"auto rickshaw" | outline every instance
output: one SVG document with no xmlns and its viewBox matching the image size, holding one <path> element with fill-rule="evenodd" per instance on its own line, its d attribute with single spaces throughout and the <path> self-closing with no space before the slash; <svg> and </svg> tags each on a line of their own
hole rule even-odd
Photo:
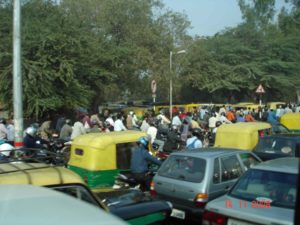
<svg viewBox="0 0 300 225">
<path fill-rule="evenodd" d="M 226 124 L 222 124 L 217 130 L 216 134 L 216 138 L 214 147 L 235 148 L 245 150 L 253 150 L 257 144 L 260 136 L 269 135 L 271 132 L 271 126 L 269 123 L 261 122 L 240 122 L 242 123 Z"/>
<path fill-rule="evenodd" d="M 284 114 L 280 119 L 280 123 L 287 127 L 291 132 L 296 133 L 300 133 L 300 113 L 286 113 L 288 114 Z"/>
<path fill-rule="evenodd" d="M 132 149 L 140 137 L 146 136 L 145 132 L 129 130 L 131 131 L 127 131 L 104 133 L 91 133 L 80 136 L 74 139 L 71 146 L 70 157 L 68 164 L 68 168 L 81 176 L 86 182 L 89 187 L 95 192 L 102 192 L 111 191 L 117 174 L 130 170 L 130 165 Z"/>
<path fill-rule="evenodd" d="M 268 108 L 271 109 L 276 110 L 279 106 L 283 106 L 287 104 L 284 102 L 268 102 L 267 105 Z"/>
</svg>

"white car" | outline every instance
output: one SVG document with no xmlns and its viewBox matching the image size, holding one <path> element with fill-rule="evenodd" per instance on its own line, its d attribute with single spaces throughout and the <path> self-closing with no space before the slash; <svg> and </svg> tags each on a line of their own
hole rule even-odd
<svg viewBox="0 0 300 225">
<path fill-rule="evenodd" d="M 227 194 L 212 201 L 206 205 L 202 220 L 203 225 L 217 224 L 232 225 L 252 225 L 256 224 L 269 225 L 273 224 L 280 225 L 292 225 L 294 222 L 294 217 L 297 194 L 297 182 L 299 158 L 278 158 L 257 165 L 251 168 L 242 176 L 231 190 Z"/>
<path fill-rule="evenodd" d="M 100 208 L 57 191 L 42 187 L 27 185 L 0 185 L 0 223 L 4 225 L 52 225 L 56 224 L 63 225 L 108 225 L 106 224 L 115 225 L 125 225 L 127 223 L 113 215 L 106 212 Z"/>
</svg>

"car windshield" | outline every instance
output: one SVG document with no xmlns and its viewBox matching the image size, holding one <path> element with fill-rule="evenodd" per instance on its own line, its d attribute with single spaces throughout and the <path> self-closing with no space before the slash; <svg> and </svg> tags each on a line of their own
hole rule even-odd
<svg viewBox="0 0 300 225">
<path fill-rule="evenodd" d="M 277 133 L 290 133 L 290 130 L 288 128 L 281 124 L 275 124 L 277 125 L 273 125 L 272 128 L 272 132 L 276 134 Z"/>
<path fill-rule="evenodd" d="M 158 172 L 158 175 L 175 179 L 180 180 L 182 180 L 190 182 L 198 182 L 196 183 L 202 182 L 205 172 L 206 165 L 206 161 L 203 159 L 192 157 L 184 156 L 172 155 L 163 163 Z"/>
<path fill-rule="evenodd" d="M 236 198 L 245 200 L 253 202 L 254 201 L 258 201 L 269 202 L 271 206 L 275 206 L 285 208 L 295 208 L 296 197 L 297 189 L 297 175 L 295 174 L 268 171 L 255 169 L 251 169 L 242 176 L 234 187 L 229 193 L 229 195 Z"/>
<path fill-rule="evenodd" d="M 261 138 L 257 146 L 255 151 L 258 152 L 268 153 L 279 154 L 283 154 L 289 156 L 293 156 L 295 153 L 296 144 L 294 140 L 282 138 L 278 138 L 274 137 L 275 138 L 267 137 L 265 138 Z"/>
</svg>

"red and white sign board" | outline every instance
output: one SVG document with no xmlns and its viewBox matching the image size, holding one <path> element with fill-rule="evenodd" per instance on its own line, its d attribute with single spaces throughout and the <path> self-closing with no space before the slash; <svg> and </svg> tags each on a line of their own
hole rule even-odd
<svg viewBox="0 0 300 225">
<path fill-rule="evenodd" d="M 157 81 L 153 80 L 152 79 L 151 86 L 152 93 L 156 93 L 157 85 L 156 86 L 156 82 Z"/>
<path fill-rule="evenodd" d="M 256 92 L 256 93 L 261 94 L 265 93 L 265 91 L 262 85 L 261 84 L 257 87 Z"/>
</svg>

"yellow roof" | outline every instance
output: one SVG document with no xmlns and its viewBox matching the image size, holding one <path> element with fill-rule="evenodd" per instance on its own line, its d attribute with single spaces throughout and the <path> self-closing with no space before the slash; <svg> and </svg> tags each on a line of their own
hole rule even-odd
<svg viewBox="0 0 300 225">
<path fill-rule="evenodd" d="M 104 133 L 91 133 L 83 135 L 77 137 L 73 140 L 72 145 L 83 146 L 89 146 L 95 148 L 99 148 L 103 149 L 107 146 L 113 143 L 117 144 L 118 143 L 125 143 L 137 141 L 140 137 L 147 136 L 146 132 L 129 130 L 127 131 L 114 132 Z"/>
<path fill-rule="evenodd" d="M 271 126 L 269 123 L 261 122 L 242 122 L 238 123 L 228 124 L 223 124 L 219 127 L 217 132 L 221 131 L 225 133 L 225 132 L 228 133 L 250 133 L 257 130 L 261 130 L 271 128 Z"/>
<path fill-rule="evenodd" d="M 29 184 L 42 186 L 62 184 L 75 183 L 79 183 L 84 184 L 84 182 L 80 176 L 68 169 L 61 167 L 56 167 L 41 163 L 12 162 L 8 163 L 0 163 L 0 184 Z"/>
<path fill-rule="evenodd" d="M 284 114 L 280 119 L 280 122 L 288 128 L 288 129 L 293 130 L 300 130 L 300 113 L 286 113 L 288 114 Z"/>
</svg>

